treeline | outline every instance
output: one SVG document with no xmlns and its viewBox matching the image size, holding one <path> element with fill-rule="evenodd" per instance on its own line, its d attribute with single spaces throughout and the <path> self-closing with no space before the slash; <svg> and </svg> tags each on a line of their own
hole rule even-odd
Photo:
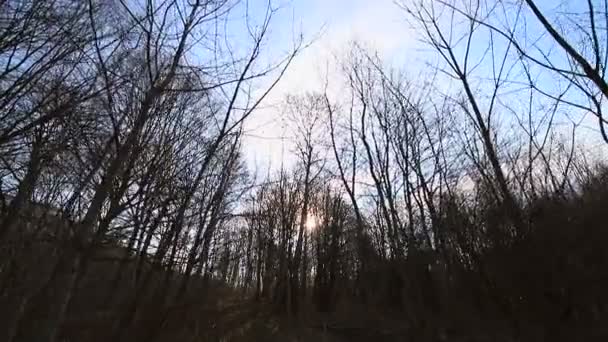
<svg viewBox="0 0 608 342">
<path fill-rule="evenodd" d="M 356 47 L 343 70 L 349 85 L 346 105 L 333 103 L 327 94 L 319 93 L 288 99 L 285 113 L 295 113 L 296 164 L 290 171 L 283 169 L 270 177 L 246 199 L 246 217 L 231 250 L 234 265 L 227 268 L 241 275 L 229 278 L 232 285 L 257 299 L 270 301 L 278 314 L 296 321 L 310 319 L 310 312 L 326 317 L 340 332 L 368 338 L 427 340 L 443 339 L 518 340 L 600 340 L 606 336 L 606 298 L 603 287 L 607 273 L 603 269 L 608 259 L 604 246 L 608 240 L 602 211 L 608 200 L 608 171 L 598 160 L 589 160 L 587 151 L 556 127 L 547 127 L 546 137 L 531 136 L 500 148 L 491 133 L 482 135 L 483 122 L 469 122 L 467 101 L 455 104 L 444 98 L 438 103 L 428 96 L 429 88 L 418 89 L 385 72 L 379 60 Z"/>
<path fill-rule="evenodd" d="M 246 4 L 228 0 L 111 1 L 0 1 L 0 174 L 1 180 L 0 257 L 2 341 L 53 341 L 67 338 L 128 340 L 151 297 L 162 313 L 187 292 L 193 276 L 199 278 L 213 269 L 217 230 L 226 224 L 225 212 L 234 206 L 247 173 L 240 152 L 242 124 L 274 86 L 300 47 L 298 40 L 284 56 L 265 57 L 263 49 L 271 22 L 277 11 L 271 4 L 255 10 L 260 14 L 252 18 Z M 102 246 L 129 251 L 114 253 L 113 266 L 97 264 L 94 257 Z M 69 334 L 64 328 L 77 317 L 85 322 Z M 99 320 L 91 335 L 77 335 Z"/>
<path fill-rule="evenodd" d="M 608 202 L 608 172 L 593 149 L 594 137 L 582 130 L 591 121 L 604 141 L 603 101 L 608 92 L 604 77 L 607 56 L 606 4 L 592 1 L 559 13 L 537 6 L 534 1 L 420 1 L 403 3 L 404 15 L 416 26 L 437 62 L 427 79 L 418 81 L 386 65 L 380 57 L 356 44 L 337 63 L 337 71 L 318 92 L 287 97 L 281 110 L 293 133 L 293 166 L 270 172 L 266 178 L 247 170 L 241 150 L 244 123 L 274 87 L 300 48 L 299 42 L 274 64 L 263 63 L 262 52 L 275 10 L 270 3 L 257 19 L 233 1 L 1 1 L 0 32 L 0 310 L 3 341 L 109 340 L 219 340 L 213 332 L 223 319 L 208 307 L 235 300 L 241 306 L 224 315 L 244 321 L 266 310 L 292 327 L 319 324 L 323 333 L 400 340 L 600 340 L 606 337 L 608 258 L 603 210 Z M 250 305 L 250 315 L 238 316 L 238 310 Z M 237 28 L 247 33 L 234 38 L 229 32 Z M 259 78 L 269 87 L 257 90 Z M 235 21 L 243 27 L 226 27 Z"/>
<path fill-rule="evenodd" d="M 357 43 L 337 63 L 337 70 L 319 92 L 286 98 L 283 114 L 292 125 L 295 167 L 271 174 L 246 202 L 246 216 L 233 250 L 233 270 L 242 272 L 230 282 L 255 298 L 271 301 L 279 313 L 301 323 L 312 312 L 328 317 L 334 329 L 354 337 L 400 340 L 602 340 L 607 336 L 605 283 L 607 256 L 604 246 L 608 242 L 602 210 L 608 199 L 607 175 L 602 152 L 606 140 L 603 115 L 606 30 L 598 23 L 606 18 L 606 5 L 591 1 L 581 6 L 565 2 L 561 11 L 538 7 L 533 1 L 509 2 L 457 2 L 424 1 L 403 3 L 404 14 L 416 27 L 438 62 L 425 81 L 412 80 Z"/>
</svg>

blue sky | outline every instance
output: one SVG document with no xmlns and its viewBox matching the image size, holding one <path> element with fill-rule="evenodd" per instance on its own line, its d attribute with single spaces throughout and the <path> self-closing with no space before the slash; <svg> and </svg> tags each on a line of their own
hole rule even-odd
<svg viewBox="0 0 608 342">
<path fill-rule="evenodd" d="M 331 64 L 335 57 L 341 57 L 347 50 L 350 42 L 356 41 L 373 50 L 377 51 L 385 63 L 405 71 L 411 78 L 430 71 L 428 64 L 436 65 L 437 55 L 427 46 L 419 42 L 420 32 L 416 32 L 406 20 L 406 14 L 390 0 L 275 0 L 274 5 L 280 4 L 282 8 L 273 22 L 266 49 L 267 56 L 279 56 L 289 48 L 294 33 L 302 32 L 306 41 L 313 41 L 312 45 L 299 55 L 275 90 L 265 102 L 264 107 L 253 115 L 246 124 L 247 135 L 244 147 L 246 156 L 251 167 L 261 169 L 269 167 L 276 169 L 284 160 L 288 164 L 293 161 L 289 157 L 291 146 L 289 139 L 289 131 L 285 129 L 281 117 L 280 105 L 286 94 L 295 94 L 322 89 L 324 76 L 329 75 L 330 83 L 337 65 Z M 551 0 L 537 0 L 537 4 L 554 19 L 557 12 L 582 12 L 581 3 L 573 0 L 558 3 Z M 535 18 L 528 17 L 529 26 L 527 36 L 531 40 L 536 40 L 534 28 L 538 23 Z M 488 44 L 482 33 L 474 43 L 482 54 Z M 267 3 L 263 0 L 250 0 L 250 7 L 259 10 Z M 521 100 L 525 102 L 525 98 L 515 95 L 507 100 L 512 105 Z M 478 76 L 487 77 L 483 67 L 477 70 Z M 546 85 L 550 85 L 557 80 L 550 78 L 544 81 Z M 554 45 L 549 37 L 545 37 L 548 46 Z M 562 53 L 559 49 L 551 53 Z M 340 90 L 330 88 L 330 92 Z M 542 31 L 535 31 L 539 36 Z"/>
</svg>

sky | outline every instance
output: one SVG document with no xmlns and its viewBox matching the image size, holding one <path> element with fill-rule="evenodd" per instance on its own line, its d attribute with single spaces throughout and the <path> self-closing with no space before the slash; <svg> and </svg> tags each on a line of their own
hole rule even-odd
<svg viewBox="0 0 608 342">
<path fill-rule="evenodd" d="M 292 153 L 291 135 L 282 116 L 281 104 L 287 94 L 296 95 L 323 89 L 325 77 L 335 84 L 340 84 L 335 79 L 337 66 L 331 62 L 344 55 L 352 42 L 356 41 L 367 49 L 377 52 L 384 63 L 406 72 L 409 77 L 416 77 L 429 70 L 428 64 L 436 64 L 428 58 L 438 58 L 437 54 L 429 53 L 430 47 L 420 42 L 420 34 L 406 20 L 408 15 L 391 0 L 275 0 L 274 4 L 282 6 L 271 26 L 265 52 L 270 57 L 284 55 L 291 45 L 294 37 L 301 31 L 306 42 L 313 43 L 298 55 L 277 86 L 259 109 L 246 121 L 245 130 L 244 153 L 250 168 L 258 172 L 270 169 L 277 169 L 283 163 L 288 166 L 295 161 Z M 575 0 L 566 3 L 576 8 L 563 8 L 551 0 L 538 0 L 537 4 L 543 9 L 551 13 L 568 10 L 580 10 Z M 540 31 L 536 32 L 532 30 L 536 22 L 535 18 L 530 18 L 530 25 L 526 33 L 532 41 L 544 34 Z M 472 44 L 479 47 L 479 54 L 485 54 L 487 43 L 482 36 L 477 35 L 478 41 Z M 263 8 L 267 0 L 250 0 L 249 6 Z M 515 101 L 527 100 L 519 95 L 505 97 L 514 105 Z M 341 90 L 329 84 L 330 96 Z M 556 79 L 548 78 L 544 85 L 551 85 Z M 478 73 L 485 74 L 483 70 L 477 70 Z M 590 121 L 589 126 L 594 127 L 594 123 Z M 259 3 L 252 5 L 254 1 Z"/>
<path fill-rule="evenodd" d="M 405 51 L 415 43 L 416 39 L 409 28 L 402 11 L 390 0 L 292 0 L 283 2 L 281 8 L 272 27 L 269 38 L 271 45 L 266 53 L 270 55 L 280 55 L 290 44 L 294 32 L 303 32 L 304 40 L 312 43 L 293 62 L 280 82 L 265 102 L 262 108 L 255 113 L 246 124 L 246 137 L 244 145 L 244 152 L 250 166 L 257 169 L 275 169 L 283 163 L 288 164 L 294 161 L 290 157 L 291 148 L 289 130 L 285 126 L 281 114 L 281 103 L 287 94 L 295 95 L 322 89 L 326 73 L 331 74 L 333 68 L 332 61 L 346 52 L 350 43 L 356 41 L 378 52 L 385 59 L 399 59 L 398 52 Z"/>
</svg>

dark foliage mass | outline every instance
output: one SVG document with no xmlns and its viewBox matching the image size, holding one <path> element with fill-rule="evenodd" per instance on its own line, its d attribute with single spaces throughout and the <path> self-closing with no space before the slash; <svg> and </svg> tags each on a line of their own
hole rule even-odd
<svg viewBox="0 0 608 342">
<path fill-rule="evenodd" d="M 264 56 L 272 20 L 280 11 L 268 3 L 256 18 L 237 0 L 124 1 L 120 0 L 0 0 L 0 341 L 605 341 L 608 337 L 608 233 L 604 217 L 608 202 L 608 169 L 603 162 L 605 136 L 603 110 L 608 88 L 605 80 L 608 12 L 607 3 L 590 0 L 584 4 L 561 4 L 569 10 L 555 11 L 530 1 L 406 1 L 397 3 L 429 49 L 435 64 L 429 77 L 413 80 L 387 66 L 380 57 L 354 42 L 318 92 L 286 96 L 279 109 L 292 134 L 291 164 L 269 172 L 249 169 L 242 152 L 245 128 L 303 46 L 299 39 L 284 56 Z"/>
</svg>

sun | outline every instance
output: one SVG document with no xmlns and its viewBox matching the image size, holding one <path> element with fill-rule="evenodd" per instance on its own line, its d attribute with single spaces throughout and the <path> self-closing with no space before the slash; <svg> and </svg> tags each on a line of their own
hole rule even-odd
<svg viewBox="0 0 608 342">
<path fill-rule="evenodd" d="M 317 225 L 317 217 L 313 214 L 309 214 L 306 219 L 305 226 L 305 227 L 307 230 L 308 231 L 313 231 L 316 229 Z"/>
</svg>

